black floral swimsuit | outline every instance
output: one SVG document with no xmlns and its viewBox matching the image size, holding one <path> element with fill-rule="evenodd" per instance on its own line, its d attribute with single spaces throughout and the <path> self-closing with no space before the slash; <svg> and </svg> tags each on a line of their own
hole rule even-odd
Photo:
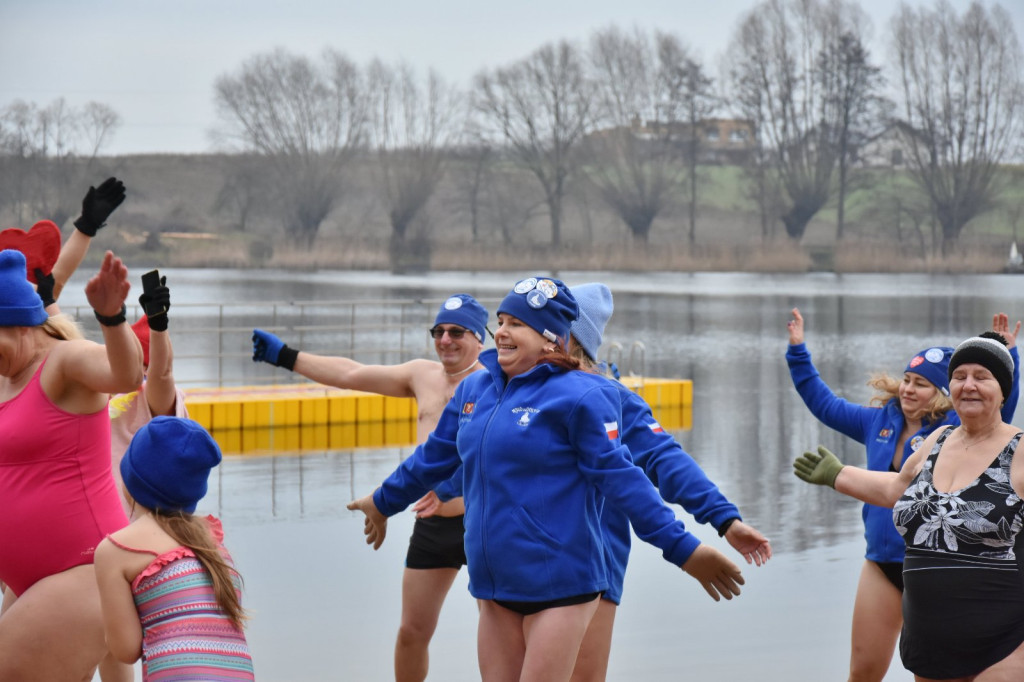
<svg viewBox="0 0 1024 682">
<path fill-rule="evenodd" d="M 922 468 L 892 510 L 894 523 L 908 546 L 904 563 L 903 630 L 899 648 L 905 668 L 920 676 L 938 679 L 974 675 L 1006 657 L 1024 641 L 1024 581 L 1015 547 L 1024 522 L 1022 501 L 1010 485 L 1010 467 L 1022 433 L 1016 433 L 981 475 L 965 487 L 947 494 L 934 489 L 933 468 L 952 427 L 942 433 Z"/>
</svg>

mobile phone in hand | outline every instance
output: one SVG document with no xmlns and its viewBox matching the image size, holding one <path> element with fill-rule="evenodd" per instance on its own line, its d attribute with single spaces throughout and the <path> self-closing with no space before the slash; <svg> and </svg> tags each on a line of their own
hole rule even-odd
<svg viewBox="0 0 1024 682">
<path fill-rule="evenodd" d="M 148 294 L 152 292 L 161 285 L 159 271 L 155 269 L 142 275 L 143 292 Z M 166 310 L 160 302 L 150 301 L 145 305 L 145 312 L 147 316 L 151 318 L 160 315 L 166 314 Z"/>
</svg>

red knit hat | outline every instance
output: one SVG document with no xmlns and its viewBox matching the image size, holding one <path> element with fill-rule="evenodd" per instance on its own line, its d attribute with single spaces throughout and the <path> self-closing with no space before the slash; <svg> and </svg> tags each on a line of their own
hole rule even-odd
<svg viewBox="0 0 1024 682">
<path fill-rule="evenodd" d="M 137 322 L 132 325 L 132 330 L 138 338 L 142 345 L 144 365 L 148 367 L 150 354 L 150 330 L 147 316 L 143 315 Z"/>
</svg>

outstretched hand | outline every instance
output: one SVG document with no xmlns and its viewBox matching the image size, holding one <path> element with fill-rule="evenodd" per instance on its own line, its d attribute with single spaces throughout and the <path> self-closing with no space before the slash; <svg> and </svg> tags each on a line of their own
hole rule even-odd
<svg viewBox="0 0 1024 682">
<path fill-rule="evenodd" d="M 809 483 L 828 486 L 834 488 L 836 479 L 844 465 L 832 452 L 823 446 L 819 445 L 817 453 L 807 451 L 795 460 L 793 466 L 795 475 L 802 480 Z"/>
<path fill-rule="evenodd" d="M 128 271 L 121 259 L 115 256 L 111 251 L 107 251 L 105 255 L 99 271 L 88 282 L 85 291 L 88 303 L 98 314 L 109 317 L 113 317 L 119 314 L 126 299 L 131 286 L 128 277 Z"/>
<path fill-rule="evenodd" d="M 748 564 L 753 564 L 757 566 L 762 566 L 772 557 L 772 551 L 769 540 L 756 529 L 737 519 L 729 527 L 724 536 L 731 546 L 744 557 Z"/>
<path fill-rule="evenodd" d="M 740 569 L 720 551 L 706 544 L 700 544 L 694 551 L 682 567 L 685 572 L 699 581 L 709 595 L 717 602 L 723 597 L 728 600 L 740 594 L 740 587 L 744 582 Z"/>
<path fill-rule="evenodd" d="M 123 182 L 112 176 L 104 181 L 98 188 L 90 186 L 88 191 L 82 202 L 82 213 L 74 222 L 75 227 L 86 236 L 94 237 L 98 231 L 117 207 L 124 201 L 126 193 Z"/>
<path fill-rule="evenodd" d="M 1005 313 L 998 313 L 993 316 L 992 331 L 1002 336 L 1008 348 L 1013 348 L 1016 344 L 1016 339 L 1020 332 L 1021 328 L 1021 322 L 1019 319 L 1012 330 L 1010 328 L 1008 315 Z"/>
<path fill-rule="evenodd" d="M 797 308 L 793 308 L 791 312 L 793 319 L 787 323 L 787 327 L 789 334 L 789 345 L 795 345 L 804 343 L 804 320 Z"/>
<path fill-rule="evenodd" d="M 147 322 L 150 329 L 154 331 L 167 331 L 169 321 L 167 313 L 171 305 L 169 289 L 166 285 L 166 276 L 162 276 L 158 287 L 148 292 L 144 291 L 138 298 L 140 305 L 147 315 Z M 162 309 L 162 313 L 149 314 L 151 310 Z"/>
<path fill-rule="evenodd" d="M 365 514 L 364 529 L 364 535 L 366 535 L 366 543 L 373 545 L 374 550 L 378 550 L 386 537 L 387 525 L 387 517 L 380 513 L 373 501 L 372 494 L 351 502 L 347 505 L 347 509 L 354 511 L 361 511 Z"/>
<path fill-rule="evenodd" d="M 435 515 L 441 508 L 443 504 L 436 492 L 431 490 L 413 505 L 412 508 L 418 518 L 428 518 Z"/>
</svg>

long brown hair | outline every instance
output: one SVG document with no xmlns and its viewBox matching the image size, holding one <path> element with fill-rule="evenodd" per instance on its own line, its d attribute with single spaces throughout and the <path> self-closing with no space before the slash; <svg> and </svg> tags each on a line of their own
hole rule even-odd
<svg viewBox="0 0 1024 682">
<path fill-rule="evenodd" d="M 234 581 L 237 577 L 239 591 L 242 583 L 240 574 L 229 562 L 219 547 L 206 520 L 183 511 L 169 512 L 150 510 L 159 527 L 181 545 L 190 549 L 210 576 L 216 601 L 231 621 L 238 629 L 242 629 L 247 617 L 241 605 L 239 594 Z"/>
</svg>

